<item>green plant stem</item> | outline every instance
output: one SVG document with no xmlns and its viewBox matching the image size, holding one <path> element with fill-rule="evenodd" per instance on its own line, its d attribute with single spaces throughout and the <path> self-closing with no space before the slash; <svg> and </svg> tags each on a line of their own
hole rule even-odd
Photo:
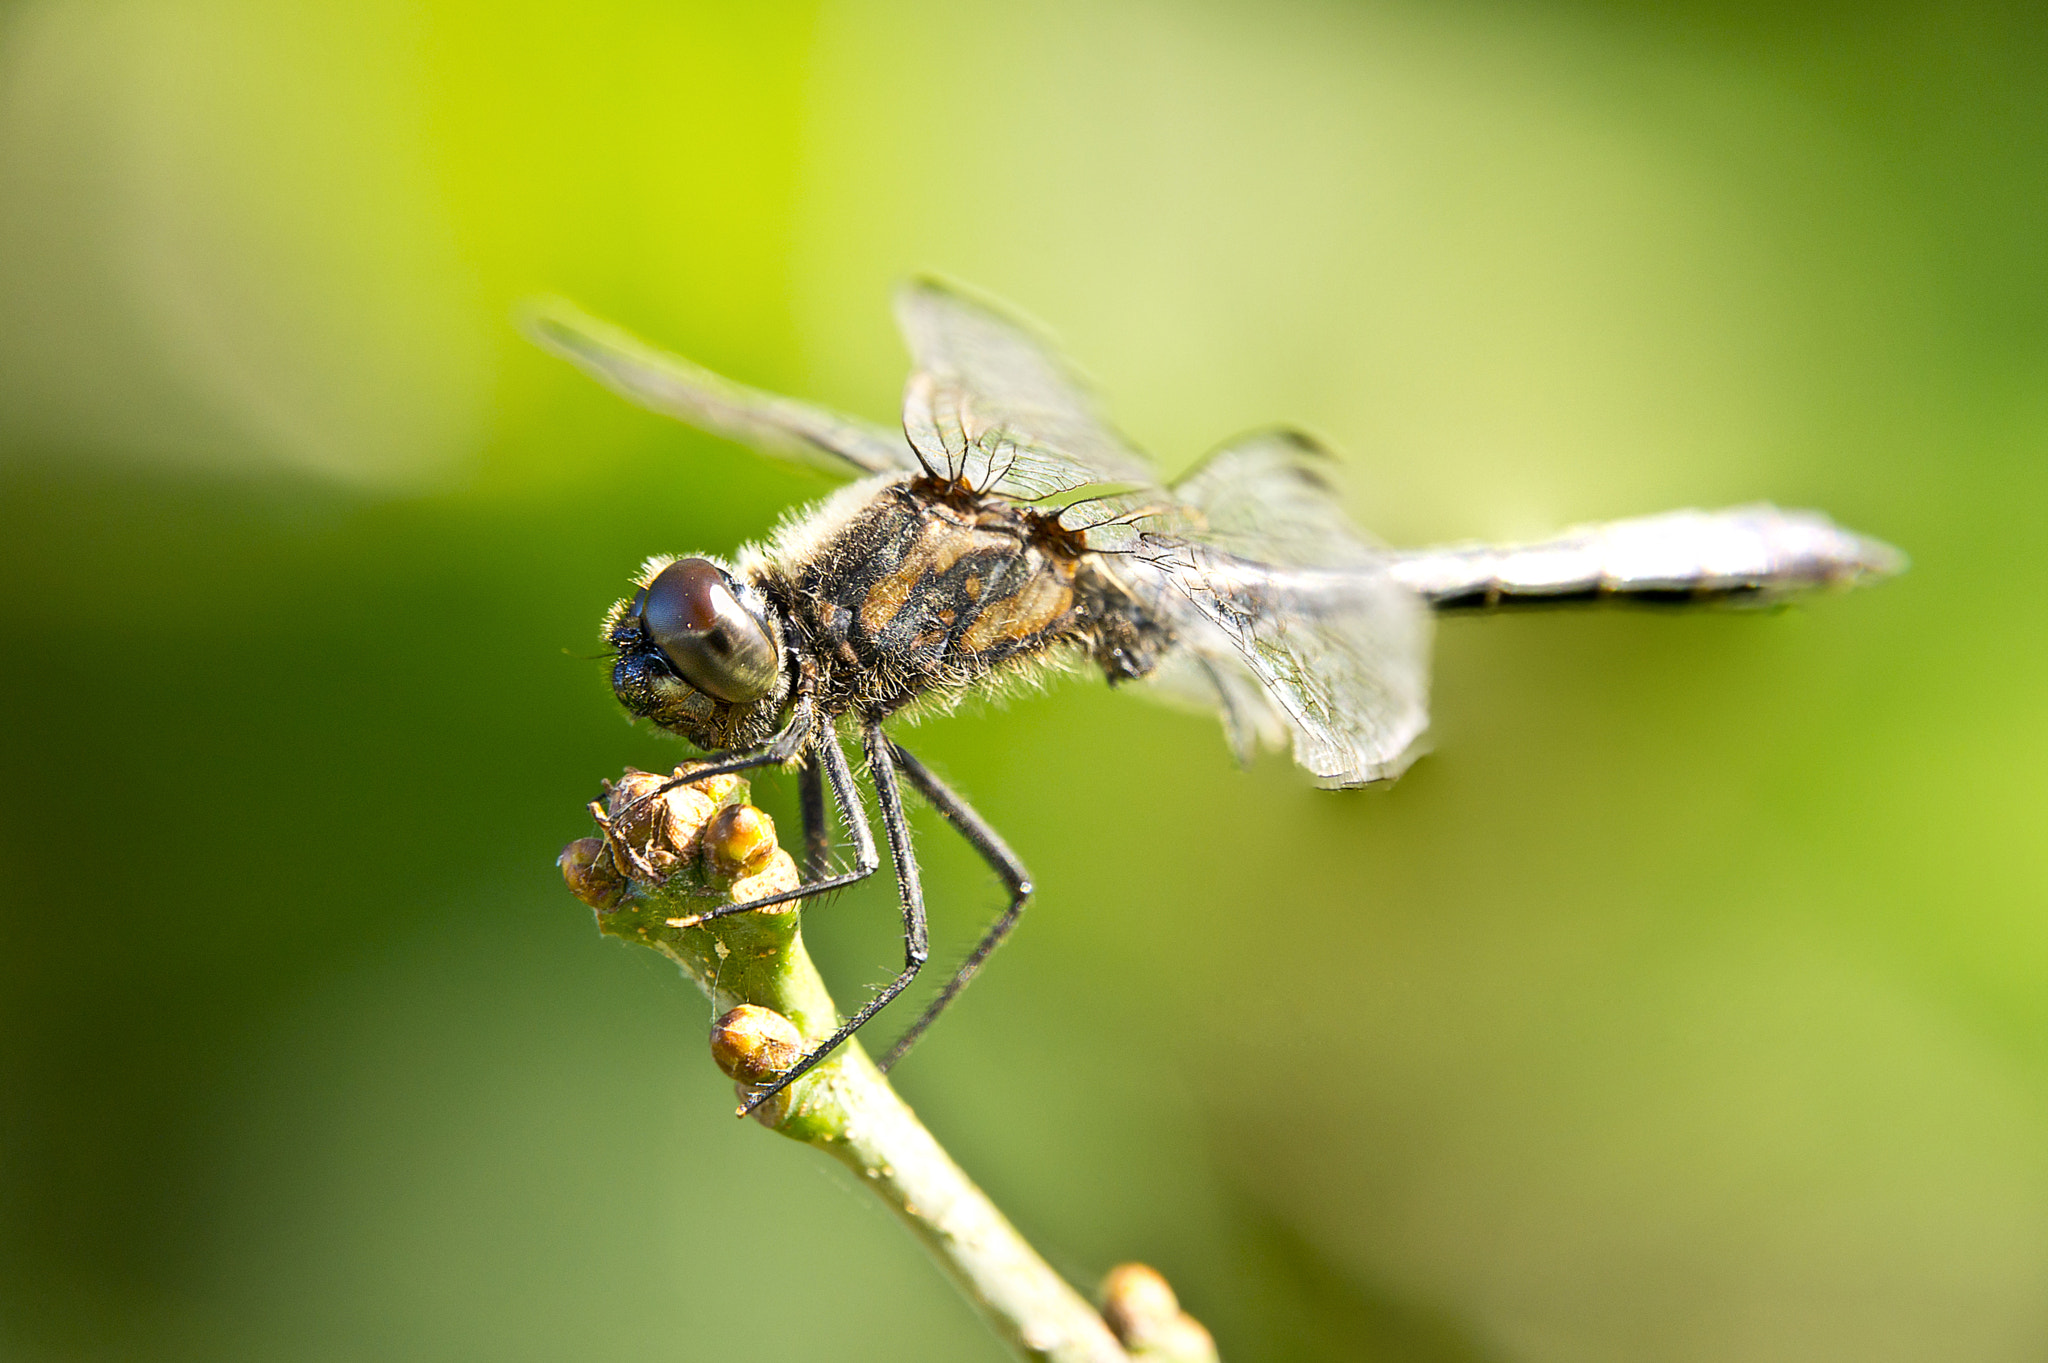
<svg viewBox="0 0 2048 1363">
<path fill-rule="evenodd" d="M 1124 1363 L 1133 1358 L 1215 1359 L 1213 1348 L 1199 1354 L 1126 1351 L 1100 1313 L 1053 1270 L 949 1156 L 886 1080 L 855 1040 L 755 1112 L 757 1121 L 835 1157 L 890 1207 L 939 1262 L 994 1331 L 1023 1357 L 1070 1363 Z M 831 1034 L 840 1016 L 804 946 L 793 903 L 693 925 L 693 917 L 729 900 L 757 898 L 795 884 L 795 867 L 778 848 L 751 875 L 719 876 L 687 845 L 718 809 L 745 801 L 745 784 L 734 781 L 680 812 L 672 837 L 686 852 L 664 880 L 641 874 L 621 881 L 615 903 L 597 913 L 602 932 L 651 947 L 670 958 L 705 992 L 720 1016 L 742 1003 L 770 1009 L 792 1022 L 808 1046 Z"/>
</svg>

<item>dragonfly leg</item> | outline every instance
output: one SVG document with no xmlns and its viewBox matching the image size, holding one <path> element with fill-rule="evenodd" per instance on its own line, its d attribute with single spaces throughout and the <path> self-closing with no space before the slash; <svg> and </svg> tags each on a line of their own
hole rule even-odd
<svg viewBox="0 0 2048 1363">
<path fill-rule="evenodd" d="M 813 832 L 818 833 L 817 844 L 826 843 L 821 790 L 819 794 L 818 825 L 814 831 L 808 797 L 805 806 L 806 839 L 805 882 L 789 890 L 741 903 L 726 904 L 682 922 L 690 926 L 838 890 L 864 880 L 879 868 L 879 857 L 873 836 L 836 734 L 828 729 L 811 749 L 814 762 L 821 766 L 855 847 L 856 865 L 852 871 L 834 876 L 822 876 L 823 846 L 814 857 Z"/>
<path fill-rule="evenodd" d="M 891 753 L 892 746 L 882 731 L 878 720 L 866 720 L 863 726 L 862 737 L 896 876 L 903 923 L 905 965 L 897 977 L 881 989 L 831 1035 L 770 1086 L 744 1103 L 740 1115 L 748 1114 L 825 1059 L 911 984 L 928 957 L 928 930 L 921 884 Z"/>
<path fill-rule="evenodd" d="M 827 818 L 821 764 L 814 753 L 807 757 L 799 774 L 799 798 L 804 837 L 803 876 L 807 881 L 825 877 L 832 846 L 831 831 Z"/>
<path fill-rule="evenodd" d="M 891 742 L 891 751 L 906 778 L 1001 878 L 1010 895 L 1010 903 L 936 997 L 879 1063 L 885 1073 L 903 1058 L 1010 934 L 1019 920 L 1034 889 L 1027 870 L 1001 837 L 969 804 L 906 750 Z"/>
</svg>

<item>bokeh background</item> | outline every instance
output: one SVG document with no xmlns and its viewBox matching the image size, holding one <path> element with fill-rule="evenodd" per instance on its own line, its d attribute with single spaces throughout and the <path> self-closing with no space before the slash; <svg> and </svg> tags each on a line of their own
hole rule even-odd
<svg viewBox="0 0 2048 1363">
<path fill-rule="evenodd" d="M 958 1157 L 1076 1282 L 1132 1257 L 1159 1265 L 1235 1360 L 2020 1360 L 2048 1353 L 2048 248 L 2048 13 L 2023 3 L 1158 3 L 399 3 L 395 0 L 14 0 L 0 28 L 0 1355 L 23 1360 L 996 1359 L 999 1350 L 900 1230 L 822 1159 L 739 1122 L 703 1049 L 704 1003 L 657 958 L 599 938 L 551 864 L 602 776 L 684 755 L 617 712 L 594 637 L 598 616 L 647 553 L 729 549 L 829 485 L 629 408 L 514 336 L 516 300 L 557 292 L 744 379 L 889 420 L 904 367 L 885 306 L 894 279 L 935 267 L 1012 300 L 1053 325 L 1170 472 L 1237 429 L 1289 419 L 1339 445 L 1357 516 L 1390 541 L 1528 534 L 1598 517 L 1763 499 L 1828 511 L 1911 552 L 1913 572 L 1878 590 L 1769 616 L 1567 615 L 1449 623 L 1440 633 L 1435 752 L 1389 790 L 1325 795 L 1276 757 L 1239 772 L 1211 723 L 1074 681 L 906 735 L 1006 831 L 1042 887 L 1026 927 L 899 1079 Z M 894 969 L 893 905 L 879 884 L 810 913 L 810 938 L 845 1000 Z M 991 877 L 924 822 L 941 954 L 965 948 L 1000 898 Z"/>
</svg>

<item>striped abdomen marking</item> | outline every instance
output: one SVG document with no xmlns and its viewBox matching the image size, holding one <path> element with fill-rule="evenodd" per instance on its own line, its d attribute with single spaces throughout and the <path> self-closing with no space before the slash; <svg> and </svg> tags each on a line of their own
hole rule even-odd
<svg viewBox="0 0 2048 1363">
<path fill-rule="evenodd" d="M 1049 555 L 1010 525 L 965 523 L 955 517 L 929 515 L 911 522 L 910 533 L 880 547 L 863 565 L 874 576 L 858 604 L 859 640 L 877 659 L 937 648 L 945 657 L 1006 656 L 1064 623 L 1072 608 L 1073 563 Z"/>
<path fill-rule="evenodd" d="M 1552 539 L 1516 545 L 1467 544 L 1394 552 L 1388 565 L 1393 576 L 1442 611 L 1582 603 L 1608 600 L 1659 603 L 1770 601 L 1807 589 L 1850 586 L 1901 571 L 1905 556 L 1886 544 L 1845 531 L 1820 514 L 1756 506 L 1716 512 L 1680 511 L 1574 529 Z"/>
<path fill-rule="evenodd" d="M 787 591 L 791 610 L 827 673 L 820 700 L 827 706 L 883 713 L 932 690 L 957 688 L 1001 666 L 1079 635 L 1075 582 L 1078 560 L 1042 538 L 1029 515 L 1000 502 L 945 495 L 913 483 L 887 488 L 792 574 Z"/>
</svg>

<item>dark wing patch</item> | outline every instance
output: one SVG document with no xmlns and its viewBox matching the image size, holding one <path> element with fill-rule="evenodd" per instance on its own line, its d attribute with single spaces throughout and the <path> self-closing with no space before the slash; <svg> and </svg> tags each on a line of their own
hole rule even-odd
<svg viewBox="0 0 2048 1363">
<path fill-rule="evenodd" d="M 921 466 L 900 433 L 797 400 L 749 388 L 649 344 L 560 300 L 542 300 L 527 306 L 521 319 L 525 333 L 541 347 L 573 363 L 615 391 L 642 406 L 735 441 L 843 477 L 918 471 Z"/>
</svg>

